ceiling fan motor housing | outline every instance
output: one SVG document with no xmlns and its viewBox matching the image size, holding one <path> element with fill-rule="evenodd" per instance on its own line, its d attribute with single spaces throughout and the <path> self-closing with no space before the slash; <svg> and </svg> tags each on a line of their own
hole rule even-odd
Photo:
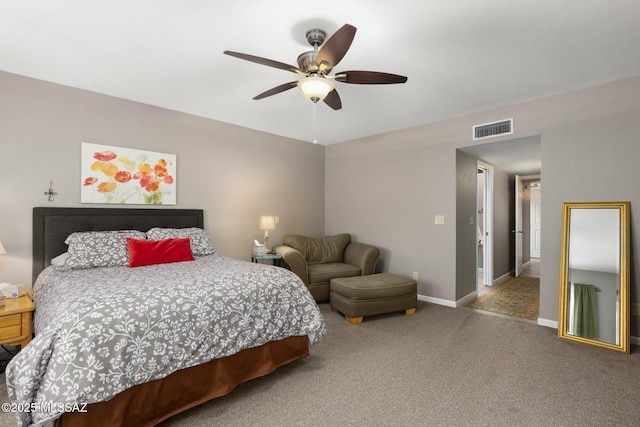
<svg viewBox="0 0 640 427">
<path fill-rule="evenodd" d="M 308 51 L 299 55 L 297 59 L 298 66 L 302 71 L 306 73 L 315 72 L 318 70 L 318 66 L 316 64 L 317 51 Z"/>
<path fill-rule="evenodd" d="M 306 38 L 309 44 L 313 46 L 314 50 L 305 52 L 298 56 L 297 61 L 299 68 L 306 73 L 313 73 L 318 71 L 318 67 L 316 63 L 316 59 L 318 52 L 318 48 L 323 44 L 326 39 L 326 32 L 320 29 L 316 28 L 307 31 Z"/>
</svg>

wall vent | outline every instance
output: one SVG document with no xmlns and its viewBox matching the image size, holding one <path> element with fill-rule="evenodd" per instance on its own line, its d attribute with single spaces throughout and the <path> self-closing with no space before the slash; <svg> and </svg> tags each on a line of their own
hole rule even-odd
<svg viewBox="0 0 640 427">
<path fill-rule="evenodd" d="M 478 125 L 473 126 L 473 140 L 477 140 L 494 137 L 500 136 L 513 133 L 513 119 L 511 118 L 495 122 Z"/>
</svg>

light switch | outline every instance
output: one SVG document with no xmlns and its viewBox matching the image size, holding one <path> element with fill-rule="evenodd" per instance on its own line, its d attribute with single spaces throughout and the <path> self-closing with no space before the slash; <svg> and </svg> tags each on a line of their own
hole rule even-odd
<svg viewBox="0 0 640 427">
<path fill-rule="evenodd" d="M 435 224 L 439 225 L 443 225 L 445 223 L 445 219 L 444 215 L 436 215 L 435 218 Z"/>
<path fill-rule="evenodd" d="M 475 218 L 474 216 L 470 216 L 469 224 L 472 225 L 476 224 L 475 223 Z"/>
</svg>

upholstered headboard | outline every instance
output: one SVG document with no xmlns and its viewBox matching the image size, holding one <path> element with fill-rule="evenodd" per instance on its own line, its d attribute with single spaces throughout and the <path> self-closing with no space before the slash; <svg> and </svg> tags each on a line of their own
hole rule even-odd
<svg viewBox="0 0 640 427">
<path fill-rule="evenodd" d="M 98 231 L 134 229 L 145 232 L 154 227 L 180 228 L 191 227 L 203 228 L 203 210 L 195 209 L 137 209 L 115 208 L 60 208 L 34 207 L 33 212 L 33 259 L 32 280 L 35 281 L 40 272 L 50 264 L 51 259 L 67 250 L 67 246 L 64 242 L 71 233 L 79 231 Z"/>
</svg>

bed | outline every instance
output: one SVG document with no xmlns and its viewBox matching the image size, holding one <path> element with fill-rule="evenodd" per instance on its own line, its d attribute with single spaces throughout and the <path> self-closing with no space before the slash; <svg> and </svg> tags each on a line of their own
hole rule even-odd
<svg viewBox="0 0 640 427">
<path fill-rule="evenodd" d="M 7 388 L 12 402 L 27 411 L 17 413 L 18 425 L 43 425 L 52 421 L 58 426 L 90 426 L 119 425 L 152 426 L 182 411 L 229 392 L 238 384 L 269 373 L 281 366 L 308 355 L 310 346 L 319 341 L 326 331 L 322 315 L 306 287 L 294 273 L 278 267 L 225 258 L 215 252 L 203 231 L 203 210 L 184 209 L 49 208 L 33 208 L 33 295 L 36 306 L 34 326 L 35 337 L 7 366 Z M 74 268 L 71 261 L 77 259 L 77 248 L 86 249 L 86 240 L 107 237 L 121 245 L 122 233 L 127 235 L 128 265 L 98 263 Z M 193 258 L 179 262 L 153 262 L 130 266 L 148 244 L 172 244 L 169 257 L 181 252 L 186 240 Z M 76 250 L 69 259 L 58 257 L 72 248 Z M 114 257 L 116 249 L 102 252 L 105 258 Z"/>
</svg>

